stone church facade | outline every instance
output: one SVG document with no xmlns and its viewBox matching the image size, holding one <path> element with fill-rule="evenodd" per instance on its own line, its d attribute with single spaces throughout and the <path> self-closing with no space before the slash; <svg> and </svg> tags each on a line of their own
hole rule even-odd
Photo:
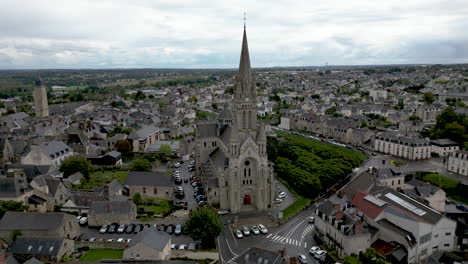
<svg viewBox="0 0 468 264">
<path fill-rule="evenodd" d="M 201 180 L 206 192 L 209 204 L 229 209 L 234 213 L 250 211 L 262 211 L 271 207 L 276 195 L 272 164 L 267 161 L 265 126 L 257 117 L 257 103 L 256 89 L 251 70 L 246 31 L 244 26 L 242 48 L 239 69 L 235 82 L 235 101 L 230 105 L 226 105 L 216 121 L 207 121 L 201 122 L 197 125 L 196 168 L 196 176 Z"/>
</svg>

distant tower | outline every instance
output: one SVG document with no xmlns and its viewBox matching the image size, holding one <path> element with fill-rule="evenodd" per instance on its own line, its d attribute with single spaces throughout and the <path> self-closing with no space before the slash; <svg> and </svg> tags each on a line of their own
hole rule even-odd
<svg viewBox="0 0 468 264">
<path fill-rule="evenodd" d="M 35 110 L 36 117 L 47 117 L 49 116 L 48 103 L 47 97 L 46 88 L 41 79 L 40 79 L 35 82 L 36 86 L 35 86 L 33 94 L 34 98 Z"/>
</svg>

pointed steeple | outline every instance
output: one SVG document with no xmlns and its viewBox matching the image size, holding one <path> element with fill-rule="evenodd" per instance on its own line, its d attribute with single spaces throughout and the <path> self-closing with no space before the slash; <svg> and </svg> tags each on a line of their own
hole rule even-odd
<svg viewBox="0 0 468 264">
<path fill-rule="evenodd" d="M 239 70 L 237 77 L 236 90 L 236 98 L 241 99 L 249 98 L 253 99 L 255 95 L 255 89 L 252 76 L 251 69 L 249 52 L 245 24 L 244 25 L 242 47 L 240 59 Z"/>
</svg>

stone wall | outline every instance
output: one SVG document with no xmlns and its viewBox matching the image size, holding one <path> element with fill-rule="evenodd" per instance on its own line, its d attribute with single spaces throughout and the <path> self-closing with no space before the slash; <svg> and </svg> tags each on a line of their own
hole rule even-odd
<svg viewBox="0 0 468 264">
<path fill-rule="evenodd" d="M 99 242 L 93 241 L 95 242 L 85 241 L 75 241 L 75 247 L 77 248 L 84 247 L 88 247 L 91 249 L 124 249 L 128 243 L 114 242 Z"/>
</svg>

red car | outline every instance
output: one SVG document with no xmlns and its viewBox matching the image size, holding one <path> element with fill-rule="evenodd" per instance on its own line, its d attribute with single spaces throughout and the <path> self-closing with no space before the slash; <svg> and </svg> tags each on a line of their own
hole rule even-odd
<svg viewBox="0 0 468 264">
<path fill-rule="evenodd" d="M 100 238 L 96 241 L 100 242 L 104 242 L 106 240 L 104 238 Z"/>
<path fill-rule="evenodd" d="M 190 183 L 191 185 L 196 182 L 198 181 L 196 180 L 191 180 Z"/>
</svg>

